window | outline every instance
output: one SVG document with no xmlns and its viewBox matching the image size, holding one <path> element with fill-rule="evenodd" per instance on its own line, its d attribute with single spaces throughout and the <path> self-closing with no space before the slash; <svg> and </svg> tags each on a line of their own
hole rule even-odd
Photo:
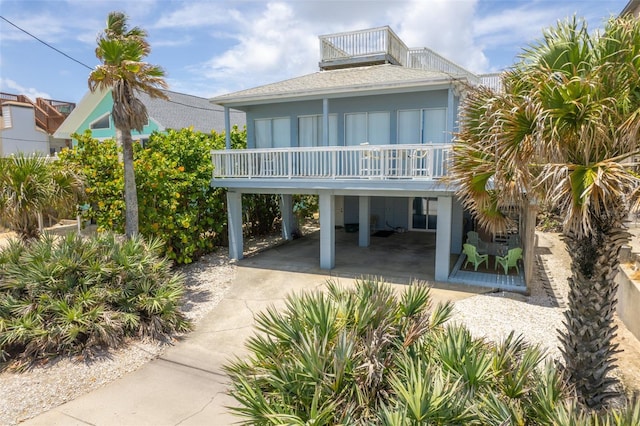
<svg viewBox="0 0 640 426">
<path fill-rule="evenodd" d="M 99 118 L 90 124 L 90 128 L 91 130 L 102 129 L 109 129 L 110 127 L 110 114 L 107 114 Z"/>
<path fill-rule="evenodd" d="M 369 112 L 367 113 L 353 113 L 345 114 L 345 144 L 349 146 L 359 145 L 363 143 L 368 143 L 372 145 L 384 145 L 390 143 L 390 112 Z"/>
<path fill-rule="evenodd" d="M 430 109 L 426 109 L 404 110 L 398 111 L 398 144 L 431 143 L 445 143 L 447 139 L 446 135 L 447 131 L 446 114 L 446 108 L 434 108 Z"/>
<path fill-rule="evenodd" d="M 287 147 L 291 146 L 290 118 L 285 118 L 255 119 L 254 124 L 256 148 L 272 148 Z"/>
<path fill-rule="evenodd" d="M 323 142 L 323 135 L 324 131 L 323 124 L 323 115 L 311 115 L 309 116 L 298 116 L 298 142 L 300 147 L 307 147 L 322 146 Z M 329 122 L 329 136 L 328 141 L 330 146 L 334 146 L 337 145 L 337 114 L 331 114 L 328 116 Z"/>
<path fill-rule="evenodd" d="M 437 198 L 414 197 L 409 199 L 410 204 L 409 209 L 410 215 L 409 220 L 410 230 L 423 231 L 432 231 L 437 229 L 437 214 L 438 202 Z"/>
<path fill-rule="evenodd" d="M 11 110 L 12 109 L 8 106 L 2 106 L 2 125 L 0 128 L 8 128 L 12 127 Z"/>
</svg>

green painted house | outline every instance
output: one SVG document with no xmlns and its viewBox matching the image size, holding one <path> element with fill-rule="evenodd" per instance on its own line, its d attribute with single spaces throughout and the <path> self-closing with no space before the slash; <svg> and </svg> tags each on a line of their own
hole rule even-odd
<svg viewBox="0 0 640 426">
<path fill-rule="evenodd" d="M 149 119 L 142 132 L 132 131 L 133 140 L 140 140 L 143 144 L 154 131 L 163 132 L 169 129 L 179 129 L 191 127 L 195 130 L 208 133 L 213 130 L 219 132 L 225 130 L 225 122 L 224 107 L 212 104 L 208 99 L 186 94 L 165 90 L 168 100 L 151 98 L 144 93 L 139 94 L 139 98 L 147 108 Z M 73 133 L 80 134 L 87 130 L 91 130 L 94 138 L 101 140 L 115 138 L 116 131 L 111 114 L 113 103 L 111 91 L 97 91 L 87 93 L 55 133 L 55 138 L 70 139 Z M 237 125 L 242 128 L 245 124 L 245 113 L 237 110 L 229 111 L 230 125 Z"/>
</svg>

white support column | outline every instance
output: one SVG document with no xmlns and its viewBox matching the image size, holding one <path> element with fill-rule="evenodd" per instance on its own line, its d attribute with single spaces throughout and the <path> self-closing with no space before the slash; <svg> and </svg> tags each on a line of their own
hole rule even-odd
<svg viewBox="0 0 640 426">
<path fill-rule="evenodd" d="M 359 196 L 359 247 L 368 247 L 370 244 L 370 196 Z"/>
<path fill-rule="evenodd" d="M 243 246 L 242 223 L 242 193 L 228 191 L 227 194 L 228 226 L 229 248 L 229 255 L 230 259 L 239 260 L 243 258 Z"/>
<path fill-rule="evenodd" d="M 450 266 L 451 242 L 452 207 L 452 196 L 438 196 L 437 219 L 436 244 L 435 269 L 435 281 L 447 281 L 449 276 Z"/>
<path fill-rule="evenodd" d="M 323 130 L 323 135 L 322 146 L 329 146 L 329 102 L 328 98 L 323 98 L 323 122 L 322 126 Z"/>
<path fill-rule="evenodd" d="M 293 211 L 293 196 L 290 194 L 282 194 L 280 197 L 280 209 L 282 221 L 282 235 L 283 239 L 288 240 L 293 240 L 293 232 L 296 228 L 294 212 Z"/>
<path fill-rule="evenodd" d="M 224 106 L 224 110 L 225 132 L 225 136 L 226 150 L 231 149 L 231 139 L 230 132 L 231 134 L 230 117 L 230 108 L 226 106 Z"/>
<path fill-rule="evenodd" d="M 320 192 L 319 197 L 320 235 L 320 265 L 321 269 L 333 269 L 335 266 L 335 196 L 328 192 Z"/>
</svg>

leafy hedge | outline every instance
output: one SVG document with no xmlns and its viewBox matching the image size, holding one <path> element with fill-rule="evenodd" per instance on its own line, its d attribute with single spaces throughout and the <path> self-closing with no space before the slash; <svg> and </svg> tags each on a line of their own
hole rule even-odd
<svg viewBox="0 0 640 426">
<path fill-rule="evenodd" d="M 139 209 L 139 230 L 143 236 L 161 238 L 165 243 L 165 254 L 178 264 L 189 264 L 203 254 L 213 251 L 216 246 L 226 244 L 226 192 L 221 188 L 210 187 L 213 168 L 210 153 L 211 149 L 222 149 L 226 146 L 224 134 L 195 132 L 189 128 L 178 131 L 170 130 L 165 134 L 153 133 L 145 147 L 136 144 L 134 157 Z M 89 131 L 82 135 L 74 135 L 78 142 L 76 148 L 61 153 L 61 161 L 80 169 L 86 180 L 87 209 L 84 214 L 87 218 L 96 222 L 99 231 L 124 232 L 123 169 L 118 159 L 119 150 L 114 140 L 100 141 L 93 139 Z M 273 231 L 279 215 L 277 196 L 251 195 L 245 197 L 244 207 L 245 211 L 246 230 L 254 235 Z M 232 147 L 238 149 L 246 147 L 246 131 L 234 127 L 231 134 Z"/>
<path fill-rule="evenodd" d="M 191 326 L 179 309 L 184 291 L 184 277 L 171 271 L 171 261 L 161 256 L 162 244 L 158 239 L 144 240 L 140 238 L 124 239 L 106 233 L 94 238 L 83 238 L 73 233 L 60 239 L 47 234 L 29 244 L 15 240 L 0 252 L 0 361 L 32 360 L 52 355 L 80 353 L 95 346 L 117 347 L 127 336 L 161 338 L 176 332 L 187 331 Z"/>
<path fill-rule="evenodd" d="M 465 326 L 446 324 L 453 307 L 449 302 L 430 311 L 429 288 L 419 285 L 410 286 L 400 297 L 387 285 L 375 280 L 361 280 L 350 290 L 330 282 L 327 291 L 318 291 L 289 296 L 283 309 L 270 308 L 256 316 L 258 333 L 246 343 L 250 355 L 225 366 L 231 380 L 231 394 L 240 404 L 230 409 L 243 418 L 240 423 L 249 425 L 398 425 L 640 425 L 640 402 L 608 413 L 589 413 L 577 405 L 560 372 L 551 363 L 545 363 L 544 352 L 512 334 L 503 342 L 496 344 L 472 337 Z"/>
</svg>

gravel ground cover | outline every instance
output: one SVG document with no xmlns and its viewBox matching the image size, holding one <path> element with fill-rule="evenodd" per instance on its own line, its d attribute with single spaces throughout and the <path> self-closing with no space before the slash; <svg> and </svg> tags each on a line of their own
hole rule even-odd
<svg viewBox="0 0 640 426">
<path fill-rule="evenodd" d="M 452 320 L 465 323 L 474 335 L 498 341 L 507 336 L 511 330 L 524 335 L 529 342 L 541 345 L 552 358 L 560 358 L 556 329 L 562 326 L 563 298 L 567 292 L 566 279 L 569 274 L 569 258 L 558 234 L 538 233 L 537 274 L 528 296 L 502 292 L 475 296 L 456 302 Z M 134 370 L 160 355 L 170 342 L 132 342 L 124 347 L 99 354 L 91 359 L 67 358 L 55 360 L 22 373 L 0 372 L 0 425 L 13 425 L 32 417 L 108 383 Z M 221 250 L 179 270 L 186 276 L 187 295 L 184 307 L 186 314 L 195 324 L 214 308 L 224 296 L 235 278 L 236 266 L 228 260 L 226 250 Z M 623 328 L 619 333 L 619 340 L 626 350 L 628 358 L 640 359 L 640 343 Z M 274 245 L 281 241 L 279 237 L 247 240 L 250 252 L 255 252 Z M 620 362 L 622 370 L 636 367 Z M 640 378 L 630 385 L 640 389 Z"/>
</svg>

